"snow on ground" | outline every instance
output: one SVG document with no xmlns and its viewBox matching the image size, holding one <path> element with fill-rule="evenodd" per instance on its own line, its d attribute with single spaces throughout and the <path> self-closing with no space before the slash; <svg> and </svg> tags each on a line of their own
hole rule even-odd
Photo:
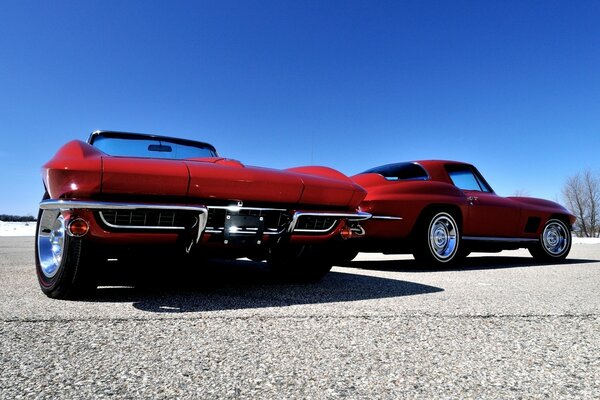
<svg viewBox="0 0 600 400">
<path fill-rule="evenodd" d="M 0 236 L 34 236 L 35 232 L 36 222 L 6 222 L 0 221 Z M 573 244 L 600 244 L 600 238 L 583 238 L 573 237 Z"/>
<path fill-rule="evenodd" d="M 36 222 L 6 222 L 0 221 L 0 236 L 34 236 L 35 234 Z"/>
<path fill-rule="evenodd" d="M 573 237 L 573 243 L 576 244 L 600 244 L 600 238 L 585 238 Z"/>
</svg>

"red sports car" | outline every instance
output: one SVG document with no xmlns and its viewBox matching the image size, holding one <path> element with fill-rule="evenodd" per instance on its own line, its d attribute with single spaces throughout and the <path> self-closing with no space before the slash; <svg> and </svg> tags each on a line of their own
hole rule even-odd
<svg viewBox="0 0 600 400">
<path fill-rule="evenodd" d="M 36 244 L 37 274 L 42 291 L 51 298 L 64 298 L 77 295 L 96 287 L 103 264 L 124 258 L 133 261 L 167 255 L 173 256 L 199 253 L 227 257 L 246 257 L 268 260 L 271 266 L 294 278 L 313 280 L 320 278 L 331 268 L 332 260 L 322 248 L 324 244 L 352 234 L 352 224 L 370 217 L 368 213 L 358 211 L 357 207 L 366 194 L 365 190 L 337 171 L 324 167 L 304 167 L 281 170 L 245 166 L 238 161 L 219 157 L 214 147 L 206 143 L 160 136 L 107 131 L 98 131 L 91 134 L 87 142 L 73 141 L 65 144 L 43 168 L 43 179 L 46 192 L 39 211 Z"/>
<path fill-rule="evenodd" d="M 508 249 L 527 248 L 535 258 L 546 260 L 560 260 L 566 258 L 571 246 L 571 229 L 576 217 L 559 204 L 546 200 L 524 197 L 499 197 L 473 165 L 451 161 L 418 161 L 391 164 L 373 168 L 352 177 L 353 181 L 367 189 L 368 193 L 359 209 L 373 215 L 372 219 L 360 223 L 362 237 L 356 237 L 344 246 L 346 260 L 353 258 L 358 250 L 391 253 L 413 253 L 416 259 L 436 264 L 447 264 L 466 256 L 472 251 L 495 252 Z"/>
</svg>

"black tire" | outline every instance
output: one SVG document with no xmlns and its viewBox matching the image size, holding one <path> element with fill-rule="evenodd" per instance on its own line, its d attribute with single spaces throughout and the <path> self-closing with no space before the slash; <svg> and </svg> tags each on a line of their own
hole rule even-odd
<svg viewBox="0 0 600 400">
<path fill-rule="evenodd" d="M 471 253 L 471 249 L 470 251 L 467 247 L 466 249 L 463 242 L 461 245 L 457 255 L 456 256 L 455 260 L 457 261 L 466 259 Z"/>
<path fill-rule="evenodd" d="M 537 243 L 529 248 L 530 254 L 536 259 L 542 261 L 555 261 L 564 260 L 570 251 L 572 243 L 572 238 L 570 229 L 564 222 L 558 219 L 549 219 L 546 223 Z"/>
<path fill-rule="evenodd" d="M 451 213 L 444 211 L 439 211 L 428 214 L 418 222 L 421 225 L 416 227 L 416 233 L 413 239 L 415 248 L 413 255 L 417 261 L 433 266 L 450 265 L 461 259 L 461 238 L 460 227 Z"/>
<path fill-rule="evenodd" d="M 36 263 L 36 271 L 40 288 L 48 297 L 58 299 L 70 299 L 82 297 L 90 294 L 97 286 L 92 275 L 91 265 L 86 265 L 87 256 L 90 252 L 86 248 L 86 244 L 82 238 L 72 237 L 67 234 L 64 219 L 58 210 L 39 210 L 36 231 L 35 251 Z"/>
<path fill-rule="evenodd" d="M 301 246 L 288 246 L 281 248 L 273 249 L 268 260 L 269 268 L 279 277 L 292 282 L 310 283 L 319 281 L 331 270 L 333 262 L 330 256 L 324 251 L 319 248 L 307 245 Z"/>
<path fill-rule="evenodd" d="M 344 266 L 348 266 L 356 257 L 358 255 L 359 251 L 350 249 L 342 249 L 334 255 L 335 262 L 333 263 L 336 265 Z"/>
<path fill-rule="evenodd" d="M 347 241 L 338 241 L 331 244 L 327 246 L 328 250 L 327 255 L 332 261 L 332 265 L 343 266 L 348 266 L 354 258 L 358 255 L 359 251 L 354 247 L 356 247 L 352 240 Z"/>
</svg>

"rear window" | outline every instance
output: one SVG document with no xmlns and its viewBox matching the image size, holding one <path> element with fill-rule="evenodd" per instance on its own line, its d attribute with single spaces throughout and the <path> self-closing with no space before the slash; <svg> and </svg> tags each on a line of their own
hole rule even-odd
<svg viewBox="0 0 600 400">
<path fill-rule="evenodd" d="M 388 180 L 396 181 L 399 180 L 426 180 L 430 178 L 426 170 L 421 165 L 414 163 L 406 162 L 404 163 L 400 163 L 390 164 L 373 168 L 363 172 L 364 173 L 376 173 L 382 176 Z"/>
</svg>

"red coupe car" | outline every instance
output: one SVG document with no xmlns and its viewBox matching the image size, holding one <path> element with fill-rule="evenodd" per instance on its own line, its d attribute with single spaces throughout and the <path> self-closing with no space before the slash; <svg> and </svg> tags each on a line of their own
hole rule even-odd
<svg viewBox="0 0 600 400">
<path fill-rule="evenodd" d="M 160 136 L 107 131 L 98 131 L 91 134 L 87 142 L 72 141 L 60 148 L 54 157 L 43 166 L 43 179 L 46 192 L 39 211 L 36 244 L 37 274 L 42 291 L 51 298 L 64 298 L 77 295 L 96 287 L 104 263 L 124 258 L 131 261 L 154 258 L 166 253 L 173 257 L 182 254 L 207 253 L 228 258 L 245 256 L 255 259 L 267 259 L 272 267 L 296 278 L 316 280 L 329 271 L 333 261 L 322 248 L 324 244 L 352 234 L 352 225 L 371 216 L 356 209 L 367 192 L 340 172 L 324 167 L 304 167 L 280 170 L 246 166 L 237 161 L 220 157 L 213 146 L 206 143 Z"/>
<path fill-rule="evenodd" d="M 346 260 L 353 258 L 358 250 L 391 253 L 413 253 L 416 259 L 435 264 L 448 264 L 468 255 L 471 251 L 496 252 L 508 249 L 527 248 L 535 258 L 545 260 L 560 260 L 566 258 L 571 246 L 571 229 L 576 217 L 559 204 L 546 200 L 524 197 L 503 197 L 496 195 L 490 186 L 474 166 L 462 162 L 446 161 L 419 161 L 391 164 L 373 168 L 352 177 L 353 181 L 367 189 L 368 193 L 359 209 L 373 215 L 372 219 L 360 223 L 362 237 L 356 237 L 344 246 Z"/>
</svg>

